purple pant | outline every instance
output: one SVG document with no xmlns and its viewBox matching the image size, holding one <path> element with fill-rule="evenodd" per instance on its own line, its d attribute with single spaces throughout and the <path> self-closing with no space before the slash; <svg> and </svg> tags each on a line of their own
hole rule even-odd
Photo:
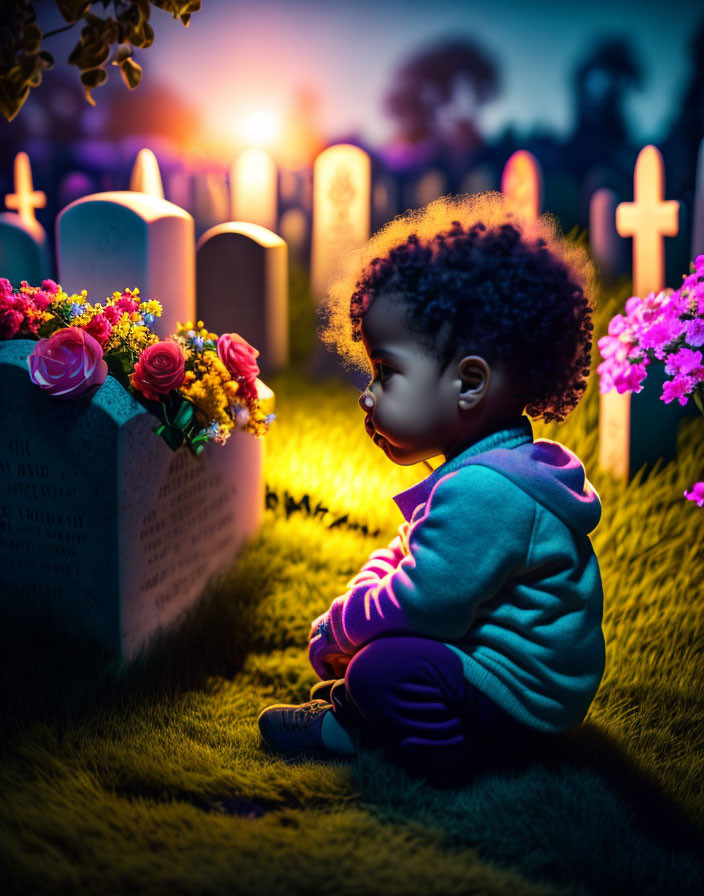
<svg viewBox="0 0 704 896">
<path fill-rule="evenodd" d="M 355 714 L 367 737 L 382 743 L 398 758 L 420 768 L 435 769 L 445 766 L 465 765 L 475 750 L 493 740 L 510 738 L 533 730 L 514 718 L 464 679 L 462 662 L 457 654 L 439 641 L 416 637 L 385 637 L 370 642 L 354 655 L 346 669 L 344 693 L 331 701 L 341 724 L 353 721 Z"/>
</svg>

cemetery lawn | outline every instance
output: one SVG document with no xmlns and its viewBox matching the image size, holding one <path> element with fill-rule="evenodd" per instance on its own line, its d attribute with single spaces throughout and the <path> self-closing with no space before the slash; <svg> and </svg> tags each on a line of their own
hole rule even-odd
<svg viewBox="0 0 704 896">
<path fill-rule="evenodd" d="M 302 702 L 315 678 L 305 654 L 308 628 L 374 548 L 391 540 L 401 519 L 390 497 L 426 475 L 424 468 L 395 467 L 367 439 L 352 387 L 291 372 L 269 381 L 277 396 L 277 419 L 266 441 L 267 509 L 263 526 L 230 572 L 214 583 L 195 612 L 144 661 L 125 669 L 75 633 L 58 633 L 45 618 L 19 607 L 0 630 L 3 657 L 0 831 L 6 893 L 341 894 L 581 894 L 594 893 L 683 894 L 699 892 L 704 868 L 704 712 L 702 645 L 704 641 L 704 510 L 682 496 L 704 472 L 704 418 L 683 420 L 678 431 L 678 459 L 624 485 L 598 471 L 598 353 L 594 347 L 589 391 L 564 424 L 533 423 L 535 437 L 557 439 L 578 452 L 603 503 L 603 518 L 591 538 L 601 566 L 605 597 L 606 673 L 585 723 L 564 735 L 522 745 L 519 757 L 502 757 L 468 770 L 467 781 L 443 791 L 410 776 L 378 750 L 364 753 L 351 762 L 340 760 L 285 763 L 261 750 L 256 720 L 259 710 L 272 702 Z M 594 344 L 629 294 L 623 291 L 595 317 Z"/>
</svg>

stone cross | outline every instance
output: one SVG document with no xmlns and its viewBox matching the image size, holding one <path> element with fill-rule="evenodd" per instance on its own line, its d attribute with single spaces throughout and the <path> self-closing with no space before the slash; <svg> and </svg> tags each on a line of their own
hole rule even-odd
<svg viewBox="0 0 704 896">
<path fill-rule="evenodd" d="M 31 168 L 29 157 L 26 152 L 19 152 L 15 158 L 14 163 L 14 181 L 15 193 L 5 195 L 5 204 L 8 209 L 16 210 L 22 223 L 31 230 L 36 230 L 41 227 L 34 214 L 35 208 L 42 208 L 46 206 L 46 194 L 41 191 L 34 191 L 33 186 Z"/>
<path fill-rule="evenodd" d="M 633 294 L 644 299 L 648 292 L 661 290 L 664 286 L 664 249 L 663 236 L 675 236 L 678 232 L 678 217 L 679 203 L 675 201 L 663 201 L 664 189 L 664 170 L 662 157 L 656 146 L 648 145 L 641 150 L 636 161 L 634 176 L 634 202 L 620 203 L 616 210 L 616 228 L 621 237 L 633 237 Z"/>
<path fill-rule="evenodd" d="M 320 300 L 326 294 L 330 280 L 337 271 L 344 252 L 359 247 L 369 239 L 371 196 L 371 164 L 369 155 L 360 148 L 347 144 L 339 144 L 323 150 L 314 162 L 313 215 L 311 261 L 311 282 L 313 294 Z"/>
<path fill-rule="evenodd" d="M 231 220 L 257 224 L 271 231 L 277 231 L 277 171 L 275 162 L 269 154 L 260 149 L 248 149 L 238 155 L 232 166 L 230 176 L 231 208 Z"/>
<path fill-rule="evenodd" d="M 660 400 L 665 374 L 661 362 L 651 362 L 642 392 L 633 394 L 627 392 L 620 394 L 614 389 L 600 395 L 599 438 L 599 468 L 610 471 L 616 479 L 627 480 L 644 464 L 661 457 L 667 460 L 675 456 L 678 419 L 691 413 L 691 408 L 682 408 L 676 400 L 667 406 Z M 643 298 L 664 288 L 664 253 L 663 236 L 676 236 L 678 228 L 678 202 L 663 201 L 664 181 L 662 156 L 656 147 L 648 144 L 639 154 L 634 171 L 634 203 L 620 203 L 616 209 L 616 227 L 620 236 L 633 236 L 633 294 Z"/>
<path fill-rule="evenodd" d="M 542 202 L 543 186 L 542 171 L 536 158 L 530 152 L 523 150 L 518 150 L 508 159 L 503 172 L 501 182 L 501 191 L 505 195 L 508 207 L 515 215 L 528 221 L 535 221 L 539 216 Z"/>
<path fill-rule="evenodd" d="M 693 217 L 691 251 L 690 257 L 692 261 L 699 255 L 704 253 L 704 138 L 700 144 L 698 155 L 695 192 L 694 203 L 694 213 Z"/>
<path fill-rule="evenodd" d="M 130 182 L 130 190 L 144 193 L 164 199 L 164 192 L 158 162 L 152 150 L 143 147 L 138 154 L 132 172 Z"/>
</svg>

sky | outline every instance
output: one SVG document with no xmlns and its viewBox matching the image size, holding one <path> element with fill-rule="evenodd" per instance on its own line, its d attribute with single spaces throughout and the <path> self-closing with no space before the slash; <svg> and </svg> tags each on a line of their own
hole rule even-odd
<svg viewBox="0 0 704 896">
<path fill-rule="evenodd" d="M 297 89 L 313 87 L 319 97 L 317 120 L 327 137 L 356 133 L 373 145 L 381 145 L 391 136 L 393 125 L 383 111 L 382 99 L 397 67 L 418 48 L 445 37 L 467 37 L 481 44 L 495 59 L 503 73 L 500 96 L 481 109 L 478 123 L 488 137 L 513 124 L 521 134 L 540 126 L 562 136 L 571 129 L 570 72 L 598 38 L 604 36 L 628 36 L 646 72 L 643 89 L 633 95 L 626 109 L 634 134 L 644 142 L 656 142 L 664 135 L 689 73 L 689 39 L 704 14 L 699 0 L 674 0 L 650 5 L 638 0 L 593 0 L 576 5 L 545 0 L 489 0 L 485 2 L 446 0 L 259 0 L 255 3 L 236 0 L 203 0 L 201 11 L 193 15 L 188 29 L 158 8 L 151 14 L 156 36 L 151 48 L 136 53 L 146 78 L 166 82 L 200 107 L 210 130 L 225 134 L 253 113 L 281 115 Z M 77 35 L 66 38 L 69 50 Z"/>
</svg>

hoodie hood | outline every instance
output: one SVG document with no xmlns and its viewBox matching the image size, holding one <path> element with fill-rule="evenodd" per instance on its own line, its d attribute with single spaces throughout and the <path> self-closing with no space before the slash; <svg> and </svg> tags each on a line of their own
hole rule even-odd
<svg viewBox="0 0 704 896">
<path fill-rule="evenodd" d="M 425 503 L 433 488 L 441 478 L 469 465 L 476 464 L 489 467 L 504 475 L 569 526 L 587 535 L 597 527 L 601 517 L 601 502 L 597 492 L 587 478 L 582 462 L 570 449 L 558 442 L 547 439 L 534 440 L 530 419 L 523 414 L 516 425 L 492 434 L 471 446 L 459 455 L 439 467 L 427 478 L 394 498 L 405 519 L 410 520 L 419 504 Z"/>
</svg>

